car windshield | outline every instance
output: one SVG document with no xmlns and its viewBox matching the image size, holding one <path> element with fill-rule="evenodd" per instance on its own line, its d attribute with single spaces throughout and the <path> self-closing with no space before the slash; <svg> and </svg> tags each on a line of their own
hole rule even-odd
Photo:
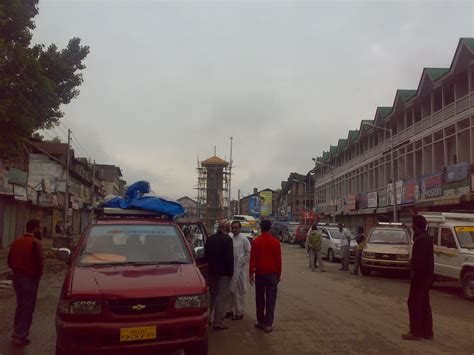
<svg viewBox="0 0 474 355">
<path fill-rule="evenodd" d="M 403 230 L 394 230 L 396 229 L 391 230 L 387 229 L 375 229 L 371 234 L 368 240 L 368 243 L 373 244 L 379 244 L 402 245 L 407 245 L 409 241 L 408 240 L 407 233 Z"/>
<path fill-rule="evenodd" d="M 338 228 L 332 228 L 334 229 L 329 229 L 332 237 L 334 239 L 341 239 L 343 236 L 341 232 L 340 232 Z M 349 229 L 345 228 L 344 229 L 344 230 L 349 232 L 351 240 L 355 240 L 355 236 L 353 234 Z"/>
<path fill-rule="evenodd" d="M 461 227 L 455 227 L 455 229 L 461 249 L 462 248 L 474 249 L 474 226 L 465 226 Z"/>
<path fill-rule="evenodd" d="M 82 248 L 78 260 L 78 265 L 83 266 L 133 264 L 187 264 L 192 262 L 192 260 L 182 238 L 175 226 L 169 225 L 96 225 L 91 227 L 86 238 L 85 243 Z"/>
</svg>

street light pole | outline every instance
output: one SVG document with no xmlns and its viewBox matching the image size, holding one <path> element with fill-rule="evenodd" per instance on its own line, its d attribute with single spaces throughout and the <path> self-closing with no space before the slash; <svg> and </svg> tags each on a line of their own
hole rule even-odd
<svg viewBox="0 0 474 355">
<path fill-rule="evenodd" d="M 395 173 L 394 160 L 395 162 L 394 153 L 394 145 L 393 132 L 392 128 L 386 128 L 378 126 L 375 125 L 367 122 L 362 122 L 362 125 L 364 125 L 372 127 L 386 131 L 388 131 L 390 136 L 391 150 L 391 169 L 392 189 L 393 211 L 393 222 L 398 222 L 397 209 L 397 201 L 396 188 Z"/>
</svg>

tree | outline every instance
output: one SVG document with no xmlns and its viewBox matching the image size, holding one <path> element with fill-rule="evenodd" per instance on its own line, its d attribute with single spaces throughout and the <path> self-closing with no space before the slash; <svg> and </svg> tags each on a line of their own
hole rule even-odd
<svg viewBox="0 0 474 355">
<path fill-rule="evenodd" d="M 66 104 L 79 95 L 79 87 L 83 81 L 81 72 L 85 67 L 83 62 L 89 52 L 89 47 L 81 45 L 79 37 L 70 40 L 66 48 L 59 50 L 53 43 L 47 47 L 38 44 L 31 45 L 32 32 L 36 26 L 33 19 L 38 13 L 38 0 L 8 0 L 0 2 L 0 151 L 13 151 L 37 130 L 50 128 L 58 124 L 62 116 L 61 105 Z"/>
</svg>

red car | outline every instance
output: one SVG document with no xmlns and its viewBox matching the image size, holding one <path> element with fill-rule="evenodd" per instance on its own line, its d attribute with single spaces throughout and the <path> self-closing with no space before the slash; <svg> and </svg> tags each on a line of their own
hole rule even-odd
<svg viewBox="0 0 474 355">
<path fill-rule="evenodd" d="M 299 225 L 295 228 L 294 229 L 292 233 L 290 242 L 294 244 L 298 244 L 302 247 L 305 247 L 306 243 L 306 238 L 308 233 L 312 226 L 308 225 L 300 224 L 302 225 Z"/>
<path fill-rule="evenodd" d="M 193 254 L 179 226 L 174 222 L 143 211 L 105 209 L 106 214 L 91 222 L 83 234 L 74 253 L 69 257 L 68 249 L 61 249 L 58 256 L 63 260 L 67 259 L 70 266 L 64 281 L 56 317 L 57 344 L 56 354 L 128 354 L 151 353 L 184 350 L 186 354 L 208 354 L 208 290 L 205 280 L 196 264 Z M 202 257 L 203 252 L 199 251 L 198 257 Z"/>
</svg>

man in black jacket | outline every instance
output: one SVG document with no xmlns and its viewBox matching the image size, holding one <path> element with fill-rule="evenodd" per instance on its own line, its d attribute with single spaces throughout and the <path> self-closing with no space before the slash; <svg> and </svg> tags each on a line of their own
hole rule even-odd
<svg viewBox="0 0 474 355">
<path fill-rule="evenodd" d="M 234 266 L 233 243 L 232 239 L 229 235 L 230 224 L 228 220 L 219 221 L 218 228 L 218 232 L 208 238 L 205 249 L 208 263 L 210 302 L 210 317 L 214 310 L 213 327 L 214 330 L 224 330 L 229 328 L 224 325 L 225 308 L 225 304 L 234 270 Z"/>
<path fill-rule="evenodd" d="M 412 248 L 411 269 L 412 276 L 408 303 L 410 326 L 410 332 L 401 336 L 406 340 L 421 340 L 422 338 L 431 340 L 433 339 L 432 314 L 430 304 L 429 291 L 433 283 L 434 269 L 433 242 L 426 232 L 426 220 L 422 215 L 413 216 L 414 243 Z"/>
</svg>

